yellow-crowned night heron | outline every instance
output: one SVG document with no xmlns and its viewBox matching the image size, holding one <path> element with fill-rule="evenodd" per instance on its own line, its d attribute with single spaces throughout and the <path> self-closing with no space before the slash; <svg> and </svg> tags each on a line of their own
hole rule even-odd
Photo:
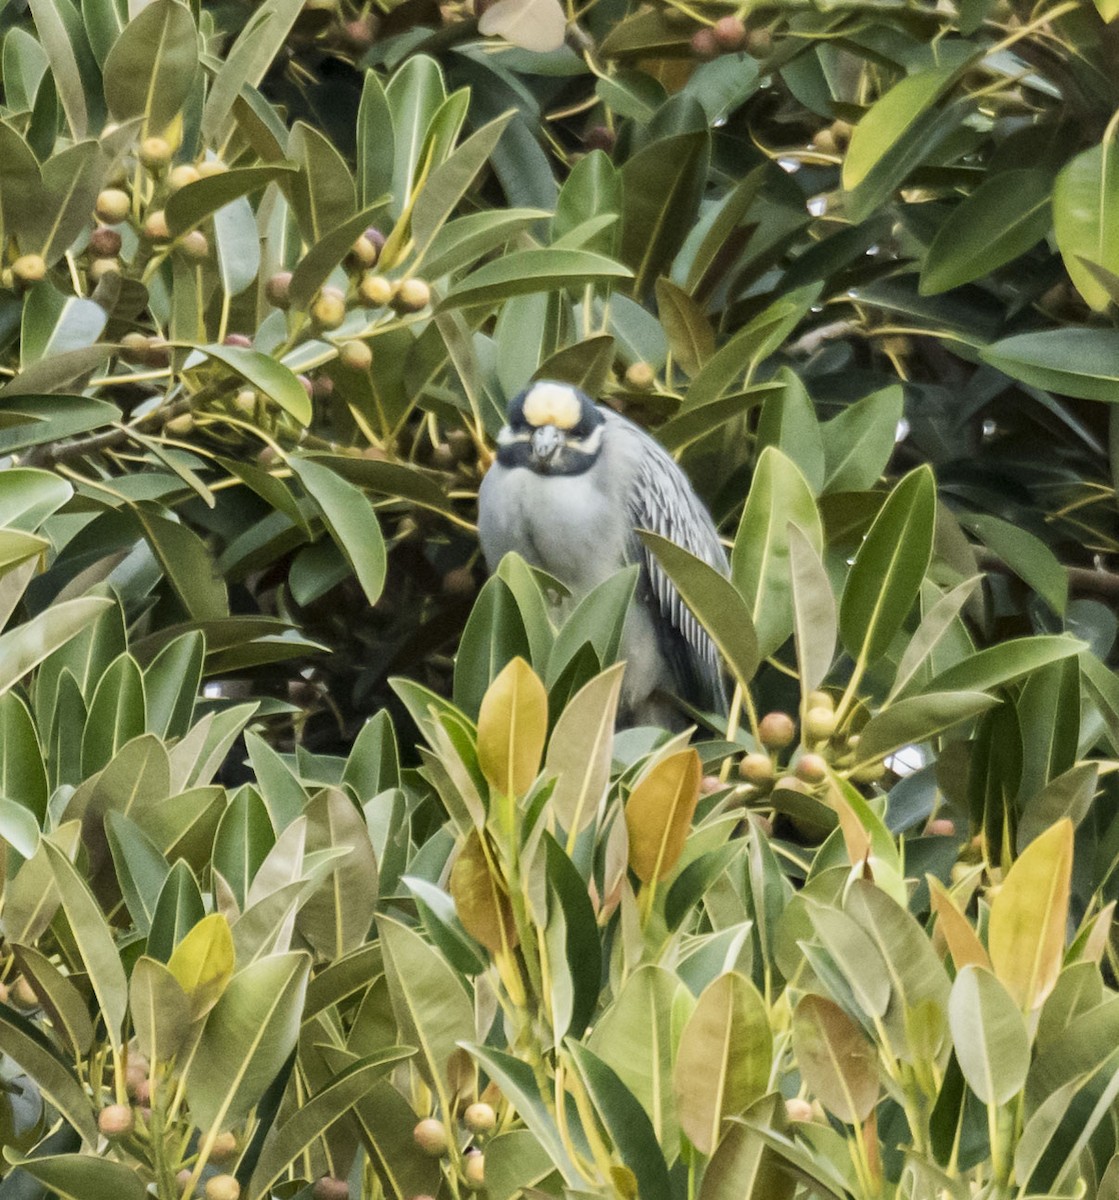
<svg viewBox="0 0 1119 1200">
<path fill-rule="evenodd" d="M 491 572 L 509 550 L 561 580 L 577 599 L 628 563 L 641 566 L 636 597 L 623 634 L 622 655 L 627 661 L 621 704 L 623 722 L 678 725 L 680 715 L 667 696 L 675 695 L 705 710 L 725 711 L 726 700 L 717 651 L 659 564 L 636 535 L 637 528 L 652 531 L 672 541 L 726 575 L 728 563 L 711 518 L 678 465 L 658 443 L 631 421 L 598 405 L 572 385 L 541 380 L 513 399 L 508 407 L 507 423 L 499 433 L 496 460 L 482 482 L 479 498 L 479 532 L 484 556 Z"/>
</svg>

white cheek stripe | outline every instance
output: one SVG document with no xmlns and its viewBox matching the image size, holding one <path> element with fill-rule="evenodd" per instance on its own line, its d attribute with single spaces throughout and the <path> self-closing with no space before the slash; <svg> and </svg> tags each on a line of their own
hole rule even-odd
<svg viewBox="0 0 1119 1200">
<path fill-rule="evenodd" d="M 510 446 L 516 444 L 529 442 L 532 436 L 531 432 L 516 433 L 510 426 L 507 425 L 502 427 L 497 436 L 497 442 L 499 446 Z"/>
</svg>

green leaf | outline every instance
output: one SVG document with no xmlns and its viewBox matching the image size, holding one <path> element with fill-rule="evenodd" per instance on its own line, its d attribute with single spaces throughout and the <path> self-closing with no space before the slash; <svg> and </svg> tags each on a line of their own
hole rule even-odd
<svg viewBox="0 0 1119 1200">
<path fill-rule="evenodd" d="M 960 723 L 971 719 L 999 703 L 999 699 L 976 691 L 936 691 L 897 701 L 874 717 L 861 729 L 856 756 L 857 763 L 869 763 L 879 760 L 905 745 L 927 741 L 939 733 Z"/>
<path fill-rule="evenodd" d="M 904 394 L 900 386 L 893 385 L 869 395 L 843 409 L 841 413 L 823 426 L 822 430 L 826 467 L 824 490 L 828 492 L 863 491 L 873 487 L 882 473 L 893 451 L 898 423 L 902 417 Z"/>
<path fill-rule="evenodd" d="M 72 936 L 87 973 L 105 1024 L 108 1038 L 116 1053 L 120 1054 L 122 1030 L 127 1008 L 127 980 L 112 934 L 99 905 L 65 854 L 49 839 L 44 844 L 63 908 L 67 916 Z"/>
<path fill-rule="evenodd" d="M 769 445 L 781 451 L 798 466 L 815 495 L 822 489 L 825 476 L 825 453 L 823 436 L 812 402 L 802 381 L 789 367 L 781 367 L 773 378 L 781 384 L 780 390 L 768 393 L 763 401 L 757 429 L 757 446 L 759 455 Z"/>
<path fill-rule="evenodd" d="M 772 1059 L 772 1038 L 764 1002 L 752 983 L 742 976 L 730 971 L 716 978 L 701 994 L 682 1031 L 673 1076 L 680 1125 L 696 1148 L 706 1154 L 711 1154 L 719 1142 L 724 1120 L 740 1113 L 767 1091 Z"/>
<path fill-rule="evenodd" d="M 670 1200 L 673 1194 L 664 1157 L 659 1147 L 653 1126 L 642 1106 L 610 1066 L 580 1042 L 570 1040 L 566 1044 L 591 1103 L 599 1115 L 619 1157 L 635 1178 L 637 1191 L 643 1200 Z"/>
<path fill-rule="evenodd" d="M 923 690 L 944 692 L 957 690 L 988 691 L 1049 664 L 1082 652 L 1086 648 L 1084 643 L 1065 635 L 1043 635 L 1014 639 L 988 647 L 967 658 L 935 676 Z"/>
<path fill-rule="evenodd" d="M 550 799 L 551 810 L 565 830 L 572 836 L 584 829 L 597 815 L 610 780 L 615 720 L 622 682 L 623 664 L 616 664 L 586 683 L 565 706 L 549 739 L 544 768 L 545 776 L 555 776 L 556 784 Z"/>
<path fill-rule="evenodd" d="M 205 542 L 189 527 L 158 514 L 154 505 L 140 504 L 133 510 L 155 555 L 191 618 L 196 621 L 217 620 L 229 615 L 228 598 L 225 581 Z"/>
<path fill-rule="evenodd" d="M 1001 172 L 983 181 L 976 190 L 954 209 L 939 229 L 928 250 L 921 273 L 920 290 L 922 295 L 936 294 L 975 280 L 994 271 L 1028 251 L 1048 232 L 1051 220 L 1050 196 L 1053 191 L 1052 177 L 1044 170 L 1029 168 Z"/>
<path fill-rule="evenodd" d="M 523 618 L 513 592 L 503 579 L 495 575 L 484 584 L 475 601 L 462 633 L 455 659 L 454 688 L 454 702 L 465 712 L 476 718 L 486 690 L 509 662 L 519 656 L 527 659 L 531 657 L 529 642 Z"/>
<path fill-rule="evenodd" d="M 955 83 L 960 74 L 960 65 L 950 64 L 914 73 L 896 84 L 873 104 L 854 129 L 842 166 L 842 185 L 849 192 L 862 189 L 854 207 L 857 221 L 869 214 L 879 201 L 900 185 L 929 149 L 949 131 L 956 122 L 937 121 L 940 115 L 933 107 Z M 965 43 L 959 54 L 970 52 L 971 47 Z"/>
<path fill-rule="evenodd" d="M 967 513 L 959 516 L 961 525 L 977 536 L 996 555 L 1025 582 L 1059 615 L 1063 615 L 1067 604 L 1069 585 L 1068 572 L 1050 548 L 1039 538 L 1016 525 L 987 514 Z"/>
<path fill-rule="evenodd" d="M 675 1053 L 677 1031 L 673 1013 L 685 988 L 669 970 L 646 963 L 627 977 L 614 1002 L 594 1025 L 588 1041 L 589 1048 L 612 1068 L 649 1114 L 659 1145 L 670 1148 L 679 1142 L 679 1127 L 672 1084 L 672 1064 Z"/>
<path fill-rule="evenodd" d="M 130 1166 L 91 1154 L 74 1153 L 17 1159 L 20 1169 L 45 1185 L 62 1200 L 144 1200 L 148 1193 L 142 1180 Z"/>
<path fill-rule="evenodd" d="M 61 258 L 88 222 L 90 213 L 101 184 L 104 161 L 97 142 L 81 141 L 54 155 L 43 165 L 41 198 L 35 214 L 35 219 L 19 230 L 21 249 L 40 253 L 49 266 Z"/>
<path fill-rule="evenodd" d="M 93 623 L 105 610 L 114 606 L 114 600 L 98 597 L 82 597 L 55 604 L 32 619 L 14 628 L 0 637 L 0 694 L 14 686 L 31 670 L 55 651 Z"/>
<path fill-rule="evenodd" d="M 366 207 L 376 198 L 392 190 L 393 182 L 394 138 L 392 119 L 384 89 L 376 73 L 367 69 L 364 78 L 361 98 L 358 109 L 356 134 L 357 150 L 357 167 L 356 180 L 359 206 Z"/>
<path fill-rule="evenodd" d="M 785 1162 L 746 1121 L 755 1119 L 770 1129 L 782 1129 L 785 1106 L 784 1098 L 779 1093 L 765 1096 L 749 1109 L 742 1120 L 736 1120 L 729 1124 L 704 1171 L 697 1200 L 792 1200 L 797 1187 L 797 1179 L 793 1171 L 787 1170 Z M 828 1198 L 831 1193 L 821 1190 L 816 1194 Z"/>
<path fill-rule="evenodd" d="M 826 1108 L 842 1121 L 851 1124 L 862 1124 L 876 1106 L 880 1089 L 876 1049 L 841 1008 L 826 997 L 809 994 L 801 997 L 793 1013 L 792 1029 L 794 1053 L 804 1082 Z"/>
<path fill-rule="evenodd" d="M 17 693 L 9 691 L 0 696 L 0 797 L 19 805 L 37 824 L 41 824 L 46 810 L 48 791 L 46 768 L 35 725 L 27 706 Z"/>
<path fill-rule="evenodd" d="M 416 270 L 430 247 L 435 237 L 454 210 L 492 153 L 513 114 L 506 113 L 485 125 L 464 142 L 452 155 L 430 174 L 418 196 L 412 212 L 412 235 L 416 248 Z"/>
<path fill-rule="evenodd" d="M 153 1065 L 167 1063 L 178 1053 L 190 1029 L 190 1004 L 182 987 L 168 968 L 161 962 L 145 955 L 139 958 L 133 968 L 130 983 L 130 1012 L 140 1049 Z"/>
<path fill-rule="evenodd" d="M 759 457 L 731 553 L 731 581 L 750 608 L 752 621 L 757 635 L 759 656 L 766 657 L 782 645 L 793 631 L 794 621 L 790 559 L 790 527 L 797 526 L 817 555 L 823 550 L 823 531 L 811 488 L 794 462 L 776 448 L 767 445 Z"/>
<path fill-rule="evenodd" d="M 707 173 L 710 144 L 709 133 L 705 130 L 681 133 L 655 140 L 632 155 L 621 168 L 623 203 L 622 241 L 619 259 L 633 269 L 633 295 L 642 298 L 682 245 L 697 215 Z"/>
<path fill-rule="evenodd" d="M 908 645 L 899 663 L 889 700 L 903 693 L 911 682 L 915 680 L 919 671 L 930 659 L 937 647 L 949 632 L 982 577 L 977 575 L 962 582 L 943 594 L 928 608 Z"/>
<path fill-rule="evenodd" d="M 1119 235 L 1116 231 L 1119 215 L 1119 146 L 1112 137 L 1073 157 L 1059 173 L 1052 189 L 1053 223 L 1056 242 L 1072 282 L 1090 307 L 1099 312 L 1106 311 L 1112 299 L 1106 288 L 1086 263 L 1093 264 L 1112 274 L 1119 273 Z"/>
<path fill-rule="evenodd" d="M 228 1128 L 241 1122 L 258 1103 L 297 1043 L 311 959 L 302 952 L 262 957 L 235 974 L 206 1021 L 186 1079 L 186 1094 L 193 1120 L 200 1128 Z"/>
<path fill-rule="evenodd" d="M 1005 1105 L 1023 1089 L 1030 1064 L 1030 1044 L 1024 1019 L 1009 992 L 990 971 L 980 965 L 968 964 L 960 970 L 953 985 L 948 1008 L 950 1028 L 958 1062 L 968 1084 L 984 1104 Z"/>
<path fill-rule="evenodd" d="M 560 1135 L 552 1114 L 553 1110 L 550 1095 L 546 1103 L 542 1098 L 532 1068 L 512 1055 L 496 1049 L 463 1042 L 463 1046 L 481 1065 L 514 1107 L 519 1117 L 542 1145 L 546 1147 L 557 1169 L 570 1186 L 574 1187 L 584 1178 L 570 1160 L 565 1140 Z"/>
<path fill-rule="evenodd" d="M 162 135 L 175 116 L 179 113 L 190 94 L 199 65 L 198 33 L 189 8 L 177 0 L 153 0 L 127 24 L 104 63 L 105 97 L 113 117 L 121 122 L 142 116 L 141 136 Z"/>
<path fill-rule="evenodd" d="M 91 775 L 106 765 L 125 744 L 145 732 L 145 700 L 142 673 L 134 658 L 125 653 L 113 661 L 102 676 L 90 704 L 88 717 L 82 741 L 82 770 L 87 775 Z"/>
<path fill-rule="evenodd" d="M 934 476 L 926 465 L 913 470 L 900 481 L 882 507 L 857 554 L 845 585 L 840 606 L 840 633 L 848 653 L 867 665 L 881 658 L 904 621 L 915 600 L 931 558 L 935 522 L 936 496 Z"/>
<path fill-rule="evenodd" d="M 733 584 L 706 563 L 670 541 L 648 531 L 638 531 L 643 543 L 655 556 L 686 603 L 710 637 L 739 685 L 746 688 L 761 662 L 758 644 L 749 610 Z"/>
<path fill-rule="evenodd" d="M 74 982 L 57 967 L 47 956 L 32 948 L 17 944 L 12 946 L 20 971 L 32 985 L 44 1008 L 56 1034 L 67 1042 L 70 1051 L 76 1059 L 88 1053 L 94 1038 L 94 1026 L 89 1014 L 86 1000 Z"/>
<path fill-rule="evenodd" d="M 399 217 L 410 199 L 422 158 L 422 151 L 428 130 L 440 107 L 446 99 L 446 90 L 441 69 L 437 61 L 426 54 L 413 54 L 393 74 L 384 92 L 392 118 L 394 156 L 391 189 L 393 196 L 391 212 L 394 217 Z"/>
<path fill-rule="evenodd" d="M 179 189 L 169 197 L 165 210 L 168 226 L 172 234 L 177 237 L 200 224 L 206 219 L 236 200 L 261 189 L 271 182 L 290 177 L 298 168 L 293 164 L 280 163 L 236 168 L 199 179 Z"/>
<path fill-rule="evenodd" d="M 333 962 L 366 942 L 378 901 L 378 871 L 376 859 L 364 817 L 346 793 L 336 788 L 327 788 L 318 794 L 305 809 L 308 822 L 306 849 L 308 854 L 337 848 L 345 852 L 332 862 L 326 879 L 304 902 L 297 916 L 297 929 L 321 958 Z"/>
<path fill-rule="evenodd" d="M 517 295 L 552 291 L 567 287 L 581 290 L 586 285 L 605 283 L 632 277 L 629 269 L 614 260 L 589 251 L 544 248 L 517 251 L 482 266 L 452 286 L 440 307 L 444 309 L 494 303 Z"/>
<path fill-rule="evenodd" d="M 1113 402 L 1119 399 L 1119 331 L 1101 328 L 1068 327 L 1016 335 L 991 344 L 980 351 L 983 360 L 1015 379 L 1040 388 L 1076 398 Z"/>
<path fill-rule="evenodd" d="M 386 552 L 375 510 L 363 493 L 318 460 L 294 456 L 289 459 L 290 467 L 319 510 L 331 536 L 350 564 L 370 605 L 376 604 L 384 585 L 387 562 Z"/>
<path fill-rule="evenodd" d="M 715 338 L 714 331 L 701 306 L 692 296 L 668 279 L 659 277 L 655 286 L 658 314 L 667 336 L 672 352 L 685 374 L 695 378 L 706 361 L 715 352 Z"/>
<path fill-rule="evenodd" d="M 269 1130 L 248 1186 L 248 1196 L 260 1200 L 271 1194 L 270 1187 L 287 1168 L 295 1156 L 300 1155 L 365 1095 L 377 1080 L 389 1073 L 396 1064 L 407 1059 L 414 1052 L 410 1047 L 390 1046 L 358 1061 L 331 1077 L 328 1083 L 309 1098 L 305 1098 L 285 1121 Z"/>
<path fill-rule="evenodd" d="M 84 138 L 89 128 L 89 108 L 83 85 L 83 74 L 66 16 L 71 18 L 75 26 L 80 29 L 77 14 L 66 0 L 29 0 L 28 4 L 41 45 L 47 55 L 58 94 L 72 136 L 76 139 Z"/>
<path fill-rule="evenodd" d="M 110 810 L 105 815 L 105 828 L 117 878 L 128 909 L 138 930 L 146 934 L 150 929 L 160 894 L 170 869 L 166 859 L 140 826 L 119 810 Z"/>
<path fill-rule="evenodd" d="M 384 208 L 387 198 L 381 197 L 348 220 L 328 230 L 320 240 L 314 244 L 300 260 L 292 273 L 289 289 L 291 307 L 303 311 L 308 309 L 316 294 L 349 251 L 354 242 L 370 225 L 375 214 Z"/>
<path fill-rule="evenodd" d="M 304 0 L 265 0 L 254 11 L 241 30 L 232 46 L 226 51 L 220 67 L 211 84 L 202 115 L 201 128 L 203 138 L 209 145 L 223 141 L 222 131 L 237 99 L 244 88 L 258 86 L 284 43 L 296 19 L 304 7 Z"/>
<path fill-rule="evenodd" d="M 98 1136 L 90 1099 L 81 1083 L 58 1056 L 38 1027 L 6 1005 L 0 1006 L 0 1049 L 30 1077 L 43 1095 L 89 1144 L 95 1144 Z"/>
<path fill-rule="evenodd" d="M 805 533 L 796 525 L 790 524 L 787 531 L 791 596 L 795 639 L 802 697 L 818 688 L 828 675 L 834 657 L 838 631 L 835 599 L 830 580 L 820 556 Z"/>
<path fill-rule="evenodd" d="M 211 344 L 196 346 L 197 350 L 228 367 L 290 414 L 299 424 L 305 426 L 310 423 L 312 414 L 311 400 L 303 386 L 292 371 L 274 358 L 252 349 Z"/>
<path fill-rule="evenodd" d="M 380 916 L 377 921 L 383 949 L 390 996 L 399 1034 L 405 1044 L 415 1046 L 418 1051 L 416 1066 L 427 1083 L 441 1095 L 450 1095 L 452 1060 L 460 1040 L 470 1038 L 474 1029 L 473 1006 L 458 978 L 442 958 L 414 932 L 396 921 Z"/>
</svg>

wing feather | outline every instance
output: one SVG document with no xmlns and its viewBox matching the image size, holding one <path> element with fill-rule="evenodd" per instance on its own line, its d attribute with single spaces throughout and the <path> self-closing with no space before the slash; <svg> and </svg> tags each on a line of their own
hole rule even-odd
<svg viewBox="0 0 1119 1200">
<path fill-rule="evenodd" d="M 710 515 L 693 490 L 682 470 L 666 451 L 649 436 L 639 430 L 640 448 L 633 484 L 629 491 L 631 520 L 635 531 L 642 528 L 667 538 L 725 575 L 730 572 L 727 558 Z M 684 646 L 665 646 L 677 668 L 683 693 L 698 687 L 703 702 L 725 707 L 726 700 L 719 657 L 714 645 L 655 558 L 634 532 L 628 556 L 640 564 L 663 625 L 683 639 Z"/>
</svg>

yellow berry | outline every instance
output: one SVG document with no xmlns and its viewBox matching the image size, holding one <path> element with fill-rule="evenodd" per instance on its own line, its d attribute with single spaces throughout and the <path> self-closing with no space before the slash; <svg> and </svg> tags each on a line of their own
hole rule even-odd
<svg viewBox="0 0 1119 1200">
<path fill-rule="evenodd" d="M 772 783 L 775 777 L 774 765 L 769 755 L 757 752 L 744 755 L 738 766 L 739 775 L 746 781 L 756 786 L 763 786 Z"/>
<path fill-rule="evenodd" d="M 94 283 L 98 283 L 106 276 L 112 274 L 120 274 L 122 270 L 120 260 L 114 257 L 94 258 L 89 264 L 87 271 L 90 280 Z"/>
<path fill-rule="evenodd" d="M 251 415 L 255 413 L 257 401 L 257 394 L 252 388 L 244 388 L 237 392 L 233 400 L 234 407 L 247 415 Z"/>
<path fill-rule="evenodd" d="M 804 731 L 806 739 L 812 742 L 827 741 L 835 731 L 836 725 L 836 715 L 834 709 L 830 707 L 819 706 L 811 708 L 806 712 L 804 720 Z"/>
<path fill-rule="evenodd" d="M 346 307 L 344 295 L 336 288 L 323 288 L 311 307 L 310 314 L 313 320 L 320 328 L 329 330 L 339 327 L 344 321 L 346 313 Z"/>
<path fill-rule="evenodd" d="M 205 1200 L 239 1200 L 241 1192 L 240 1184 L 234 1176 L 227 1174 L 221 1174 L 210 1178 L 207 1182 L 204 1190 Z"/>
<path fill-rule="evenodd" d="M 785 1101 L 786 1114 L 789 1121 L 804 1122 L 813 1120 L 813 1109 L 811 1103 L 801 1098 L 792 1098 Z"/>
<path fill-rule="evenodd" d="M 378 256 L 378 250 L 375 244 L 363 234 L 356 239 L 350 250 L 350 258 L 355 265 L 362 268 L 370 268 L 376 263 Z"/>
<path fill-rule="evenodd" d="M 141 163 L 151 171 L 161 171 L 169 165 L 172 154 L 171 146 L 164 138 L 153 136 L 144 139 L 140 145 L 139 156 Z"/>
<path fill-rule="evenodd" d="M 187 412 L 178 415 L 167 422 L 164 428 L 170 434 L 174 436 L 179 436 L 187 434 L 191 432 L 194 426 L 194 419 L 191 413 Z"/>
<path fill-rule="evenodd" d="M 625 372 L 625 382 L 627 386 L 635 390 L 642 391 L 652 390 L 655 385 L 655 374 L 651 366 L 644 362 L 637 362 L 630 365 Z"/>
<path fill-rule="evenodd" d="M 171 235 L 165 212 L 161 210 L 155 210 L 148 214 L 142 226 L 142 233 L 144 237 L 152 241 L 164 241 L 169 240 Z"/>
<path fill-rule="evenodd" d="M 339 351 L 339 360 L 346 368 L 357 371 L 366 371 L 371 367 L 373 358 L 371 349 L 366 342 L 358 340 L 350 340 L 342 344 Z"/>
<path fill-rule="evenodd" d="M 496 1113 L 489 1103 L 479 1102 L 469 1105 L 463 1115 L 463 1122 L 468 1130 L 476 1134 L 484 1134 L 492 1131 L 496 1123 Z"/>
<path fill-rule="evenodd" d="M 406 278 L 400 282 L 393 299 L 394 304 L 404 312 L 419 312 L 431 303 L 431 291 L 429 286 L 424 280 L 416 278 Z"/>
<path fill-rule="evenodd" d="M 230 1131 L 224 1131 L 218 1135 L 214 1142 L 210 1154 L 211 1160 L 219 1164 L 230 1160 L 237 1152 L 238 1146 L 236 1136 Z"/>
<path fill-rule="evenodd" d="M 172 168 L 168 174 L 167 183 L 170 191 L 176 191 L 189 184 L 198 181 L 201 177 L 199 170 L 193 164 L 179 164 Z"/>
<path fill-rule="evenodd" d="M 119 224 L 127 218 L 131 210 L 131 198 L 125 191 L 115 188 L 108 188 L 101 191 L 96 198 L 95 211 L 98 219 L 108 224 Z"/>
<path fill-rule="evenodd" d="M 46 276 L 47 267 L 44 258 L 38 254 L 27 254 L 19 257 L 12 264 L 13 277 L 20 283 L 29 284 L 42 280 Z"/>
<path fill-rule="evenodd" d="M 185 234 L 177 243 L 179 249 L 189 258 L 200 261 L 206 259 L 209 254 L 209 245 L 208 240 L 202 231 L 195 229 Z"/>
<path fill-rule="evenodd" d="M 198 164 L 196 168 L 200 177 L 205 178 L 225 173 L 229 170 L 228 166 L 223 162 L 216 159 L 204 161 Z"/>
<path fill-rule="evenodd" d="M 463 1177 L 468 1189 L 475 1191 L 483 1189 L 485 1185 L 485 1172 L 484 1155 L 480 1152 L 466 1154 L 463 1164 Z"/>
<path fill-rule="evenodd" d="M 359 294 L 364 301 L 373 306 L 380 307 L 388 304 L 393 298 L 396 288 L 392 281 L 381 275 L 366 271 L 358 287 Z"/>
<path fill-rule="evenodd" d="M 414 1128 L 413 1135 L 416 1143 L 424 1153 L 434 1158 L 442 1157 L 447 1152 L 449 1143 L 446 1129 L 441 1122 L 433 1118 L 426 1118 L 419 1121 Z"/>
</svg>

